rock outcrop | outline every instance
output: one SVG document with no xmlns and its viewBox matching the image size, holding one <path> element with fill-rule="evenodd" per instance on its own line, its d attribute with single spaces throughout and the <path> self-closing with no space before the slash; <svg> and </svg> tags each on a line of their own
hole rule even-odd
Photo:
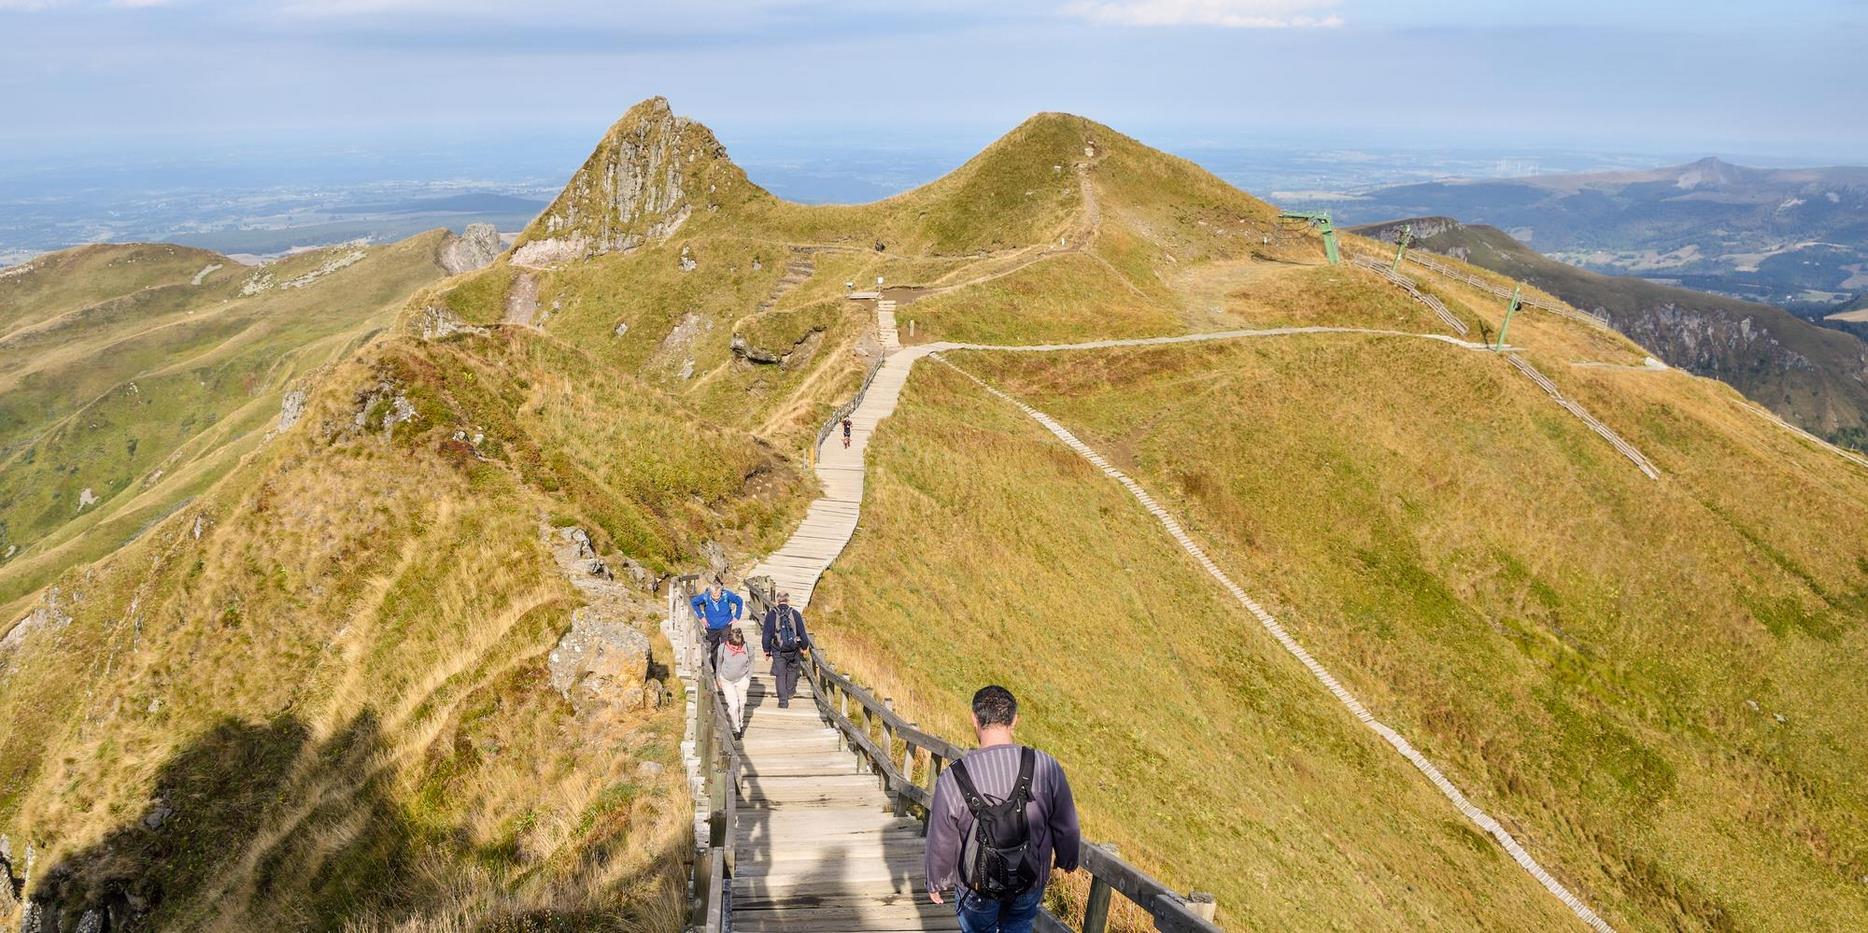
<svg viewBox="0 0 1868 933">
<path fill-rule="evenodd" d="M 575 526 L 541 530 L 561 572 L 588 602 L 572 612 L 571 626 L 547 657 L 551 685 L 583 714 L 658 706 L 664 701 L 663 685 L 651 677 L 651 644 L 641 619 L 653 617 L 656 605 L 643 596 L 653 583 L 640 565 L 626 557 L 600 555 L 588 532 Z"/>
<path fill-rule="evenodd" d="M 439 261 L 443 268 L 455 275 L 483 268 L 491 264 L 501 251 L 499 234 L 493 224 L 475 223 L 467 226 L 461 237 L 450 236 L 441 249 Z"/>
<path fill-rule="evenodd" d="M 546 211 L 521 234 L 515 245 L 513 264 L 528 267 L 547 267 L 598 254 L 629 251 L 674 235 L 698 209 L 711 211 L 726 197 L 741 197 L 755 189 L 726 157 L 725 149 L 706 127 L 674 114 L 665 98 L 655 97 L 631 108 L 615 125 Z"/>
<path fill-rule="evenodd" d="M 439 305 L 431 305 L 414 315 L 410 325 L 414 333 L 424 340 L 437 340 L 460 334 L 481 335 L 487 333 L 486 328 L 466 322 L 446 307 Z"/>
</svg>

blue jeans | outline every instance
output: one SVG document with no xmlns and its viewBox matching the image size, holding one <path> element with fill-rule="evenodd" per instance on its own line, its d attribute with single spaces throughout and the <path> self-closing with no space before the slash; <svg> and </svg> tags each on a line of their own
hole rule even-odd
<svg viewBox="0 0 1868 933">
<path fill-rule="evenodd" d="M 1042 899 L 1044 888 L 1040 885 L 1009 902 L 1003 902 L 981 898 L 963 889 L 957 892 L 956 910 L 963 933 L 1030 933 Z"/>
</svg>

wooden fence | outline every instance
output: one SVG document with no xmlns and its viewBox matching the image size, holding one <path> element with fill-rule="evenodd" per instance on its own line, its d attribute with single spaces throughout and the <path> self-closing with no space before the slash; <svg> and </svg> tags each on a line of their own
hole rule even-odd
<svg viewBox="0 0 1868 933">
<path fill-rule="evenodd" d="M 709 933 L 731 929 L 731 883 L 736 865 L 734 826 L 738 816 L 737 800 L 743 764 L 726 706 L 706 660 L 704 632 L 688 607 L 700 576 L 689 574 L 669 581 L 667 631 L 674 649 L 677 672 L 694 684 L 692 729 L 698 794 L 705 807 L 705 841 L 697 840 L 697 859 L 692 871 L 692 927 Z M 819 648 L 811 647 L 805 667 L 821 717 L 836 730 L 845 748 L 854 753 L 857 772 L 873 774 L 892 801 L 897 815 L 917 817 L 925 827 L 936 782 L 948 764 L 961 758 L 967 750 L 900 718 L 887 699 L 879 699 L 833 667 Z M 1105 933 L 1113 892 L 1136 904 L 1153 919 L 1154 928 L 1167 933 L 1221 933 L 1213 922 L 1214 898 L 1198 892 L 1184 896 L 1122 859 L 1112 848 L 1087 842 L 1082 846 L 1081 867 L 1092 878 L 1082 932 Z M 1046 910 L 1039 915 L 1037 929 L 1047 933 L 1068 933 L 1070 927 Z M 749 609 L 755 618 L 763 609 L 756 597 Z"/>
<path fill-rule="evenodd" d="M 819 649 L 812 647 L 806 667 L 822 716 L 836 728 L 845 746 L 857 755 L 859 770 L 873 774 L 893 800 L 897 815 L 914 815 L 926 823 L 932 803 L 934 786 L 945 768 L 967 751 L 902 719 L 886 699 L 881 700 L 833 668 Z M 1184 896 L 1123 860 L 1108 847 L 1086 842 L 1082 847 L 1081 868 L 1090 875 L 1091 885 L 1082 928 L 1083 933 L 1105 933 L 1113 891 L 1139 906 L 1153 919 L 1154 928 L 1169 933 L 1219 933 L 1213 921 L 1214 898 L 1198 892 Z M 1050 933 L 1066 933 L 1070 928 L 1047 910 L 1040 913 L 1036 929 Z"/>
<path fill-rule="evenodd" d="M 692 701 L 693 769 L 699 781 L 698 795 L 705 804 L 705 842 L 697 838 L 697 860 L 692 872 L 692 926 L 710 932 L 725 930 L 730 916 L 730 885 L 736 865 L 735 833 L 742 762 L 731 719 L 707 658 L 702 623 L 689 608 L 700 576 L 691 573 L 669 581 L 667 633 L 675 652 L 676 672 L 694 683 Z"/>
<path fill-rule="evenodd" d="M 1406 261 L 1414 263 L 1442 275 L 1503 299 L 1509 300 L 1512 295 L 1510 291 L 1434 259 L 1422 255 L 1417 251 L 1408 251 L 1405 257 Z M 1606 316 L 1560 304 L 1548 302 L 1534 296 L 1519 296 L 1522 305 L 1554 313 L 1605 329 L 1614 330 L 1613 325 Z"/>
<path fill-rule="evenodd" d="M 1421 292 L 1412 280 L 1392 270 L 1388 264 L 1368 256 L 1359 255 L 1353 257 L 1354 264 L 1372 271 L 1408 292 L 1415 300 L 1425 305 L 1462 338 L 1469 334 L 1468 326 L 1448 309 L 1437 297 Z"/>
</svg>

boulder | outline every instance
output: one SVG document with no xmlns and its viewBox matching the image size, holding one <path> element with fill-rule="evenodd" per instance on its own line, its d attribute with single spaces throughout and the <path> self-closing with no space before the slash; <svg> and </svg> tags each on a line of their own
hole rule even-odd
<svg viewBox="0 0 1868 933">
<path fill-rule="evenodd" d="M 548 655 L 551 685 L 568 700 L 581 707 L 593 702 L 623 702 L 625 691 L 640 687 L 647 678 L 650 647 L 649 638 L 619 615 L 593 606 L 585 606 L 573 611 L 571 628 Z"/>
<path fill-rule="evenodd" d="M 699 548 L 700 554 L 707 562 L 711 572 L 709 577 L 723 575 L 728 568 L 729 562 L 723 547 L 717 542 L 710 539 L 702 543 Z"/>
<path fill-rule="evenodd" d="M 481 223 L 468 224 L 460 237 L 451 236 L 442 248 L 439 258 L 440 265 L 452 276 L 486 267 L 491 264 L 501 251 L 500 237 L 493 224 Z"/>
<path fill-rule="evenodd" d="M 580 558 L 590 558 L 595 556 L 595 551 L 591 540 L 587 533 L 579 527 L 569 526 L 558 530 L 564 540 L 575 546 L 575 557 Z"/>
<path fill-rule="evenodd" d="M 768 364 L 775 364 L 783 362 L 783 356 L 771 350 L 752 345 L 743 335 L 735 333 L 731 338 L 730 345 L 732 352 L 741 357 L 755 363 Z"/>
</svg>

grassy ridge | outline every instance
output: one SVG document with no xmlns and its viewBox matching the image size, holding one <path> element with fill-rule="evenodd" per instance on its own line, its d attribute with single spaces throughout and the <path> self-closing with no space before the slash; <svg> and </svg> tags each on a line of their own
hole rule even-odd
<svg viewBox="0 0 1868 933">
<path fill-rule="evenodd" d="M 287 282 L 351 248 L 306 253 L 256 272 L 232 264 L 191 285 L 212 254 L 162 247 L 91 247 L 38 260 L 46 265 L 21 279 L 39 286 L 15 297 L 21 313 L 76 307 L 0 344 L 0 458 L 0 550 L 17 549 L 0 567 L 0 608 L 37 589 L 64 568 L 102 555 L 200 491 L 253 445 L 278 415 L 282 396 L 307 375 L 348 356 L 366 335 L 388 324 L 411 291 L 444 275 L 433 259 L 444 233 L 437 232 L 368 251 L 364 259 L 297 288 L 276 288 L 243 298 L 241 287 L 256 274 Z M 83 505 L 85 489 L 97 500 Z"/>
<path fill-rule="evenodd" d="M 1476 266 L 1530 282 L 1576 306 L 1607 314 L 1619 329 L 1641 341 L 1667 362 L 1726 382 L 1793 422 L 1830 439 L 1854 439 L 1868 431 L 1868 345 L 1848 334 L 1820 327 L 1774 306 L 1657 283 L 1632 276 L 1602 275 L 1544 257 L 1496 228 L 1453 224 L 1420 241 L 1421 248 L 1457 255 Z M 1400 221 L 1363 229 L 1373 235 L 1391 233 Z"/>
<path fill-rule="evenodd" d="M 587 526 L 601 551 L 627 554 L 652 567 L 690 561 L 703 538 L 763 550 L 799 509 L 800 476 L 744 435 L 674 416 L 681 403 L 547 337 L 516 333 L 427 344 L 389 340 L 340 370 L 313 399 L 304 420 L 178 516 L 86 574 L 61 580 L 55 600 L 71 621 L 26 638 L 0 675 L 1 826 L 41 841 L 39 884 L 80 905 L 122 888 L 155 905 L 161 928 L 245 929 L 282 922 L 325 929 L 420 919 L 437 930 L 519 917 L 592 929 L 660 929 L 667 925 L 686 827 L 680 811 L 677 707 L 580 718 L 546 683 L 544 660 L 579 601 L 539 543 L 543 516 Z M 174 813 L 154 828 L 140 819 L 160 806 Z M 659 776 L 636 771 L 642 761 L 663 766 Z"/>
<path fill-rule="evenodd" d="M 1025 738 L 1059 756 L 1070 770 L 1090 838 L 1118 843 L 1127 857 L 1179 887 L 1216 891 L 1226 923 L 1240 927 L 1551 928 L 1564 924 L 1564 910 L 1457 817 L 1430 787 L 1333 702 L 1270 640 L 1242 626 L 1239 613 L 1126 493 L 1019 413 L 935 363 L 917 370 L 902 406 L 872 443 L 863 527 L 813 599 L 819 631 L 831 654 L 863 680 L 882 684 L 909 716 L 950 737 L 965 735 L 965 700 L 981 683 L 1005 683 L 1022 697 Z M 1174 377 L 1184 391 L 1201 377 L 1191 365 Z"/>
<path fill-rule="evenodd" d="M 1863 708 L 1862 621 L 1868 609 L 1868 476 L 1742 411 L 1724 388 L 1679 374 L 1570 368 L 1546 359 L 1544 369 L 1659 464 L 1667 478 L 1652 483 L 1496 359 L 1390 342 L 1296 341 L 1043 360 L 991 357 L 969 363 L 1059 418 L 1138 476 L 1346 682 L 1527 839 L 1533 851 L 1620 926 L 1844 928 L 1868 914 L 1861 888 L 1864 790 L 1854 752 L 1868 737 L 1846 710 Z"/>
</svg>

